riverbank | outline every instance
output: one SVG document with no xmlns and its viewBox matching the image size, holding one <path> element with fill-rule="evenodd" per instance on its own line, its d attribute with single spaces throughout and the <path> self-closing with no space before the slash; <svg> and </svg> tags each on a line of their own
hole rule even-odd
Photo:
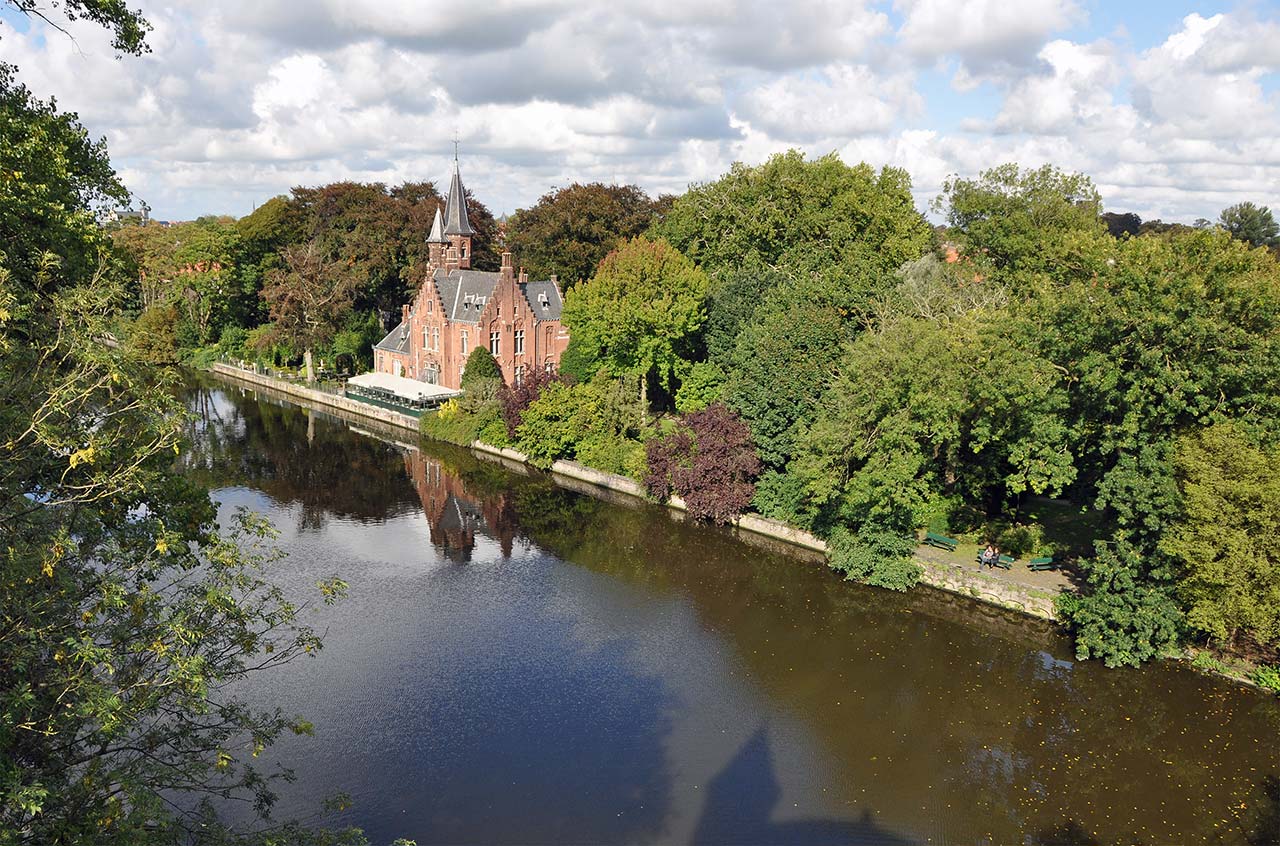
<svg viewBox="0 0 1280 846">
<path fill-rule="evenodd" d="M 922 546 L 914 558 L 922 569 L 921 584 L 1044 620 L 1055 621 L 1055 600 L 1069 585 L 1061 574 L 1037 574 L 1039 585 L 1017 581 L 1010 572 L 982 573 L 966 562 L 945 560 Z M 338 412 L 390 426 L 397 430 L 419 432 L 419 420 L 413 416 L 218 362 L 208 368 L 215 375 Z M 557 483 L 588 495 L 611 494 L 634 500 L 649 501 L 643 486 L 631 478 L 600 471 L 574 461 L 560 460 L 553 463 L 549 471 Z M 743 514 L 731 523 L 735 531 L 779 542 L 809 558 L 826 557 L 827 546 L 821 538 L 790 525 L 754 514 Z M 512 468 L 531 468 L 526 454 L 476 441 L 467 445 L 476 455 Z M 673 515 L 682 516 L 687 509 L 681 499 L 673 496 L 666 506 Z"/>
</svg>

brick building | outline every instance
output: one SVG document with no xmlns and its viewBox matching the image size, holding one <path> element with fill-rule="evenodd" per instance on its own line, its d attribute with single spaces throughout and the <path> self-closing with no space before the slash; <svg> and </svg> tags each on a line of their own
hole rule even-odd
<svg viewBox="0 0 1280 846">
<path fill-rule="evenodd" d="M 535 368 L 557 369 L 569 336 L 560 321 L 564 299 L 555 278 L 545 281 L 530 281 L 522 270 L 516 274 L 510 253 L 504 251 L 499 272 L 471 270 L 473 230 L 469 222 L 463 187 L 456 159 L 443 217 L 438 208 L 428 240 L 429 264 L 412 303 L 402 306 L 401 323 L 374 347 L 375 370 L 457 390 L 468 355 L 479 345 L 485 345 L 495 357 L 508 384 L 516 383 Z"/>
</svg>

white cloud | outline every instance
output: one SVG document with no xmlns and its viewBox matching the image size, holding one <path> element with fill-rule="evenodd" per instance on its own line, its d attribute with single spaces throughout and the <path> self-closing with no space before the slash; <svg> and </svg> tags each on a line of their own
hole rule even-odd
<svg viewBox="0 0 1280 846">
<path fill-rule="evenodd" d="M 347 179 L 390 182 L 445 178 L 455 133 L 461 138 L 467 185 L 498 212 L 529 204 L 552 186 L 595 179 L 638 184 L 652 191 L 681 191 L 689 182 L 716 178 L 736 159 L 753 163 L 790 147 L 908 168 L 923 208 L 949 173 L 970 174 L 1008 160 L 1030 167 L 1047 162 L 1092 175 L 1112 208 L 1189 221 L 1244 198 L 1280 207 L 1280 108 L 1274 92 L 1280 65 L 1280 20 L 1233 12 L 1166 22 L 1168 39 L 1136 53 L 1123 35 L 1061 37 L 1089 23 L 1075 0 L 897 1 L 892 8 L 862 0 L 620 0 L 602 5 L 560 0 L 495 0 L 456 16 L 428 13 L 412 0 L 319 0 L 315 3 L 171 0 L 143 10 L 154 25 L 151 55 L 115 60 L 107 34 L 81 22 L 72 26 L 76 43 L 38 24 L 22 34 L 0 21 L 0 52 L 33 90 L 77 111 L 92 134 L 105 136 L 126 183 L 162 217 L 189 217 L 206 212 L 246 213 L 256 203 L 296 185 Z M 934 67 L 951 70 L 955 90 L 936 90 Z M 954 111 L 968 101 L 981 104 L 965 116 Z"/>
</svg>

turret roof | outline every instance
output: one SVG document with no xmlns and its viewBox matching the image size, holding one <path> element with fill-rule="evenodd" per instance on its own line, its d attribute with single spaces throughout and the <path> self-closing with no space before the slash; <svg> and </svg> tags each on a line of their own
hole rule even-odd
<svg viewBox="0 0 1280 846">
<path fill-rule="evenodd" d="M 474 232 L 469 222 L 465 200 L 465 193 L 460 176 L 457 160 L 455 158 L 446 208 L 444 235 L 472 236 Z"/>
<path fill-rule="evenodd" d="M 447 238 L 443 233 L 443 226 L 441 213 L 439 205 L 437 206 L 431 230 L 426 240 L 429 243 L 440 243 L 445 244 L 449 243 Z"/>
</svg>

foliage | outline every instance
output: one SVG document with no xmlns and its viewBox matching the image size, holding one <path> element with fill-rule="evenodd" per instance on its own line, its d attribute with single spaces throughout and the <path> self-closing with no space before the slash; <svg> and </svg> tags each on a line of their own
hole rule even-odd
<svg viewBox="0 0 1280 846">
<path fill-rule="evenodd" d="M 284 731 L 308 732 L 306 721 L 278 710 L 253 710 L 235 698 L 234 687 L 249 675 L 318 648 L 318 639 L 300 620 L 303 609 L 265 581 L 262 567 L 274 557 L 265 525 L 243 516 L 220 535 L 208 494 L 174 472 L 183 418 L 165 371 L 145 365 L 128 344 L 118 350 L 101 344 L 127 297 L 107 238 L 94 222 L 91 203 L 125 198 L 100 145 L 90 144 L 76 119 L 32 98 L 4 67 L 0 73 L 0 279 L 0 440 L 6 447 L 0 474 L 0 518 L 5 540 L 0 565 L 0 833 L 16 842 L 127 844 L 189 842 L 208 831 L 209 807 L 198 818 L 179 809 L 200 798 L 249 800 L 260 814 L 270 810 L 272 774 L 254 768 L 254 757 Z M 75 2 L 62 8 L 101 21 L 124 21 L 116 36 L 130 42 L 137 30 L 121 5 Z M 335 580 L 322 585 L 319 597 L 336 598 L 344 586 Z"/>
<path fill-rule="evenodd" d="M 635 475 L 645 426 L 643 409 L 636 397 L 633 381 L 603 377 L 588 383 L 553 382 L 547 385 L 523 413 L 514 443 L 537 466 L 548 467 L 557 459 L 575 459 L 606 472 Z"/>
<path fill-rule="evenodd" d="M 312 381 L 311 354 L 313 349 L 328 342 L 334 335 L 340 322 L 351 309 L 355 288 L 355 279 L 343 266 L 327 259 L 316 240 L 305 244 L 288 247 L 281 253 L 286 266 L 272 273 L 261 295 L 269 307 L 276 339 L 303 349 L 305 353 L 308 381 Z"/>
<path fill-rule="evenodd" d="M 1080 659 L 1101 658 L 1108 667 L 1134 666 L 1173 649 L 1178 639 L 1182 616 L 1168 580 L 1152 576 L 1163 569 L 1144 562 L 1139 550 L 1123 537 L 1109 543 L 1099 542 L 1094 557 L 1077 563 L 1088 584 L 1082 593 L 1063 593 L 1058 600 L 1059 615 L 1075 630 L 1077 655 Z"/>
<path fill-rule="evenodd" d="M 502 381 L 502 373 L 498 364 L 488 349 L 483 346 L 477 346 L 469 355 L 460 381 L 461 389 L 467 390 L 483 380 L 491 380 Z"/>
<path fill-rule="evenodd" d="M 572 335 L 560 359 L 559 370 L 563 376 L 573 381 L 580 382 L 591 381 L 600 370 L 602 365 L 595 351 L 589 350 L 583 341 L 579 340 L 576 335 Z"/>
<path fill-rule="evenodd" d="M 731 357 L 722 394 L 725 403 L 743 416 L 750 426 L 762 460 L 769 468 L 782 469 L 795 453 L 796 434 L 809 423 L 818 399 L 830 381 L 848 334 L 838 314 L 828 309 L 815 309 L 787 291 L 770 299 L 741 333 Z"/>
<path fill-rule="evenodd" d="M 690 515 L 697 519 L 725 523 L 732 521 L 750 504 L 755 492 L 754 480 L 762 469 L 748 427 L 734 412 L 717 402 L 700 411 L 683 414 L 672 432 L 648 442 L 646 449 L 647 470 L 644 481 L 649 494 L 664 501 L 673 491 L 683 499 Z"/>
<path fill-rule="evenodd" d="M 868 524 L 855 532 L 841 526 L 834 531 L 829 540 L 830 566 L 852 580 L 879 587 L 900 591 L 906 591 L 917 584 L 923 571 L 921 565 L 913 559 L 916 542 L 914 537 L 877 528 Z"/>
<path fill-rule="evenodd" d="M 694 187 L 675 200 L 670 211 L 652 230 L 655 236 L 664 238 L 717 280 L 775 269 L 792 279 L 812 278 L 823 302 L 844 310 L 858 308 L 895 268 L 925 252 L 933 241 L 933 231 L 914 205 L 906 172 L 889 167 L 877 172 L 867 164 L 848 166 L 833 154 L 807 162 L 802 153 L 792 150 L 754 168 L 738 163 L 721 179 Z"/>
<path fill-rule="evenodd" d="M 145 38 L 152 27 L 139 12 L 128 8 L 124 0 L 61 0 L 52 4 L 54 9 L 59 9 L 68 20 L 85 20 L 101 25 L 113 34 L 112 47 L 121 53 L 137 55 L 150 51 Z M 63 28 L 48 16 L 48 6 L 35 0 L 5 0 L 9 5 L 25 15 L 48 21 L 59 29 Z"/>
<path fill-rule="evenodd" d="M 1024 171 L 1015 164 L 1006 164 L 984 172 L 976 179 L 949 178 L 943 185 L 943 194 L 935 203 L 935 208 L 945 211 L 950 237 L 958 241 L 963 255 L 994 276 L 997 281 L 1016 290 L 1025 290 L 1045 281 L 1059 282 L 1089 278 L 1103 267 L 1106 250 L 1113 242 L 1100 218 L 1101 199 L 1091 180 L 1080 174 L 1067 174 L 1049 165 Z"/>
<path fill-rule="evenodd" d="M 563 381 L 561 375 L 534 368 L 519 384 L 510 385 L 502 384 L 497 392 L 497 399 L 500 404 L 502 418 L 506 425 L 509 438 L 515 439 L 525 411 L 541 394 L 549 385 Z"/>
<path fill-rule="evenodd" d="M 566 290 L 594 276 L 597 267 L 607 254 L 624 242 L 642 234 L 654 220 L 657 205 L 637 186 L 574 183 L 570 186 L 549 192 L 530 208 L 518 210 L 508 225 L 507 246 L 532 278 L 546 278 L 554 274 L 560 277 Z"/>
<path fill-rule="evenodd" d="M 1177 561 L 1179 599 L 1186 605 L 1188 625 L 1221 642 L 1231 644 L 1241 633 L 1264 645 L 1280 645 L 1280 475 L 1280 449 L 1259 447 L 1236 425 L 1218 424 L 1179 439 L 1175 464 L 1182 501 L 1182 514 L 1161 537 L 1160 551 Z"/>
<path fill-rule="evenodd" d="M 1265 665 L 1255 668 L 1251 677 L 1254 683 L 1261 688 L 1275 693 L 1280 694 L 1280 667 Z"/>
<path fill-rule="evenodd" d="M 177 364 L 178 358 L 176 330 L 179 317 L 176 307 L 169 305 L 157 305 L 144 310 L 134 324 L 129 335 L 128 342 L 134 352 L 139 358 L 152 364 L 163 365 Z"/>
<path fill-rule="evenodd" d="M 730 359 L 740 333 L 753 317 L 770 292 L 786 285 L 788 281 L 783 274 L 769 270 L 749 270 L 728 273 L 723 280 L 713 281 L 708 297 L 707 316 L 704 336 L 708 359 L 723 369 L 730 366 Z"/>
<path fill-rule="evenodd" d="M 1269 208 L 1265 206 L 1260 207 L 1250 202 L 1241 202 L 1225 209 L 1221 212 L 1219 220 L 1222 227 L 1228 231 L 1233 238 L 1243 241 L 1254 247 L 1265 247 L 1280 246 L 1280 227 Z"/>
<path fill-rule="evenodd" d="M 718 365 L 708 361 L 694 364 L 684 378 L 675 396 L 675 407 L 678 412 L 685 413 L 700 411 L 720 399 L 725 378 L 724 373 Z"/>
<path fill-rule="evenodd" d="M 665 388 L 671 391 L 696 352 L 698 334 L 705 316 L 703 301 L 708 286 L 705 275 L 666 242 L 635 238 L 607 255 L 593 279 L 568 293 L 563 318 L 575 338 L 614 376 L 631 375 L 654 378 Z"/>
</svg>

